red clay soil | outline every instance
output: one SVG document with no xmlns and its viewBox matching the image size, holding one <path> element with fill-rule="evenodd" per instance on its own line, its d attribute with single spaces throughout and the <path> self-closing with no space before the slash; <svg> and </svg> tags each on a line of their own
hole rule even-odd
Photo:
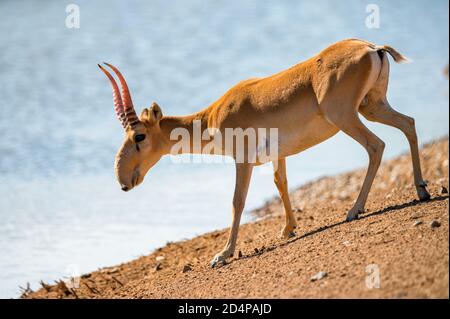
<svg viewBox="0 0 450 319">
<path fill-rule="evenodd" d="M 63 282 L 53 285 L 44 285 L 38 292 L 25 292 L 22 298 L 283 298 L 449 298 L 449 226 L 448 203 L 448 166 L 449 145 L 447 139 L 425 146 L 421 152 L 423 170 L 433 199 L 426 202 L 419 202 L 412 182 L 412 170 L 409 154 L 383 163 L 377 176 L 366 206 L 367 212 L 358 220 L 349 223 L 344 222 L 347 210 L 352 207 L 366 170 L 359 170 L 333 177 L 323 178 L 303 186 L 291 193 L 291 197 L 298 223 L 297 236 L 288 240 L 277 239 L 284 219 L 280 201 L 276 199 L 254 213 L 260 217 L 258 221 L 241 226 L 236 253 L 227 265 L 214 269 L 209 268 L 209 260 L 225 245 L 228 229 L 210 233 L 185 241 L 168 244 L 149 255 L 115 267 L 106 268 L 82 276 L 79 289 L 69 289 Z M 311 278 L 320 272 L 324 272 L 321 279 L 315 280 Z"/>
</svg>

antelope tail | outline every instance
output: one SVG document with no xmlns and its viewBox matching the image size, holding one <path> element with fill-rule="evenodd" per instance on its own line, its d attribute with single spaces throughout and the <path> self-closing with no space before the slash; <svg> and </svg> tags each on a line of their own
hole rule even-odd
<svg viewBox="0 0 450 319">
<path fill-rule="evenodd" d="M 376 46 L 375 48 L 377 51 L 388 52 L 392 57 L 396 63 L 408 63 L 412 62 L 411 60 L 406 57 L 390 46 L 386 45 L 382 46 Z"/>
</svg>

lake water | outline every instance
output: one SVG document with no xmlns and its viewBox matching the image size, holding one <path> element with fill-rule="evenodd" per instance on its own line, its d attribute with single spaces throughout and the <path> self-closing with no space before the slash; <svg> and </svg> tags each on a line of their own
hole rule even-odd
<svg viewBox="0 0 450 319">
<path fill-rule="evenodd" d="M 128 193 L 122 192 L 114 177 L 113 167 L 115 152 L 122 142 L 123 132 L 114 114 L 110 86 L 95 64 L 104 61 L 111 62 L 121 69 L 128 81 L 137 111 L 156 100 L 167 115 L 188 114 L 207 106 L 234 84 L 245 78 L 270 75 L 309 57 L 334 42 L 349 37 L 363 38 L 379 44 L 390 44 L 415 61 L 411 64 L 391 66 L 390 102 L 400 111 L 416 118 L 418 135 L 422 143 L 448 134 L 448 80 L 442 75 L 449 58 L 448 1 L 247 1 L 74 1 L 80 8 L 80 29 L 70 29 L 65 27 L 66 1 L 0 1 L 0 297 L 18 297 L 19 285 L 37 288 L 39 279 L 49 282 L 76 272 L 83 273 L 139 257 L 166 243 L 229 226 L 231 221 L 231 201 L 234 183 L 234 167 L 230 164 L 174 164 L 166 157 L 148 174 L 143 185 Z M 367 165 L 366 151 L 348 137 L 340 134 L 330 140 L 287 161 L 290 186 L 294 187 L 311 179 Z M 249 211 L 277 193 L 268 166 L 255 171 L 248 197 L 244 222 L 251 220 Z M 405 152 L 408 148 L 406 140 L 399 131 L 384 126 L 368 124 L 387 143 L 385 159 Z M 366 28 L 366 5 L 376 3 L 380 10 L 380 28 Z"/>
</svg>

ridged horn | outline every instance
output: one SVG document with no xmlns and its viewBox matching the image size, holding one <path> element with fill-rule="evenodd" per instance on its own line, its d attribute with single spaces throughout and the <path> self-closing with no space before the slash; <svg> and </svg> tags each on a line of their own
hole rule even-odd
<svg viewBox="0 0 450 319">
<path fill-rule="evenodd" d="M 116 74 L 119 79 L 121 86 L 121 93 L 123 104 L 124 112 L 126 120 L 126 124 L 132 127 L 138 123 L 139 123 L 139 120 L 135 112 L 131 97 L 128 86 L 123 76 L 119 70 L 114 66 L 108 63 L 104 62 L 104 64 L 111 68 L 115 74 Z"/>
<path fill-rule="evenodd" d="M 113 92 L 113 96 L 114 108 L 116 115 L 118 118 L 121 124 L 125 129 L 126 127 L 126 121 L 123 104 L 119 89 L 117 84 L 112 75 L 104 68 L 100 65 L 98 63 L 98 66 L 108 78 L 110 81 L 112 86 Z"/>
</svg>

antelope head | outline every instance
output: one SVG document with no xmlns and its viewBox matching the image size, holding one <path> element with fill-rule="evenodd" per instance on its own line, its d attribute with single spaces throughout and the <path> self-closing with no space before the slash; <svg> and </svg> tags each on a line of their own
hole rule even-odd
<svg viewBox="0 0 450 319">
<path fill-rule="evenodd" d="M 145 175 L 152 166 L 164 155 L 163 148 L 163 140 L 159 123 L 162 117 L 162 112 L 159 106 L 154 102 L 150 108 L 144 108 L 140 117 L 136 115 L 129 90 L 126 82 L 124 78 L 117 68 L 110 64 L 104 63 L 110 67 L 117 76 L 121 85 L 121 92 L 119 92 L 119 88 L 112 75 L 102 66 L 98 65 L 108 78 L 111 83 L 113 91 L 114 109 L 119 120 L 125 131 L 125 140 L 115 156 L 115 171 L 116 177 L 123 191 L 127 191 L 140 184 L 143 180 Z"/>
</svg>

